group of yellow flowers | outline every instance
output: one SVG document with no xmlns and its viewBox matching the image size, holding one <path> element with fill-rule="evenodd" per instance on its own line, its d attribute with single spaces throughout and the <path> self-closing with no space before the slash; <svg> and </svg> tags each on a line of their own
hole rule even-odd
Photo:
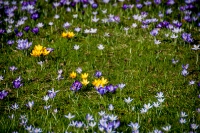
<svg viewBox="0 0 200 133">
<path fill-rule="evenodd" d="M 101 86 L 102 87 L 103 87 L 108 83 L 107 79 L 106 79 L 103 77 L 96 79 L 91 83 L 97 88 Z M 88 73 L 84 73 L 82 74 L 81 75 L 81 79 L 82 79 L 81 83 L 85 86 L 89 84 L 89 82 L 87 78 L 88 78 Z M 74 78 L 78 77 L 77 76 L 76 72 L 72 71 L 74 72 L 70 73 L 70 78 L 74 79 Z"/>
<path fill-rule="evenodd" d="M 44 47 L 40 45 L 35 45 L 34 49 L 32 51 L 31 55 L 35 57 L 39 57 L 40 55 L 44 55 L 45 56 L 49 54 L 51 52 L 47 50 L 46 47 Z"/>
<path fill-rule="evenodd" d="M 62 35 L 63 38 L 72 38 L 76 35 L 72 32 L 63 32 Z"/>
</svg>

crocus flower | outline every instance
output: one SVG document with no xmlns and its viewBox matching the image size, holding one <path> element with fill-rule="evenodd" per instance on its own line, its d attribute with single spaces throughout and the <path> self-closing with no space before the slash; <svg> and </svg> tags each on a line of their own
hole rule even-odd
<svg viewBox="0 0 200 133">
<path fill-rule="evenodd" d="M 161 0 L 154 0 L 154 3 L 157 5 L 161 4 Z"/>
<path fill-rule="evenodd" d="M 96 71 L 96 72 L 94 76 L 98 78 L 102 76 L 102 72 L 100 71 Z"/>
<path fill-rule="evenodd" d="M 182 35 L 182 39 L 185 41 L 189 43 L 193 42 L 193 38 L 192 38 L 190 33 L 183 33 Z"/>
<path fill-rule="evenodd" d="M 39 18 L 39 14 L 38 13 L 34 13 L 32 14 L 31 15 L 31 19 L 35 20 Z"/>
<path fill-rule="evenodd" d="M 30 109 L 32 109 L 33 105 L 34 105 L 34 101 L 30 101 L 25 105 Z"/>
<path fill-rule="evenodd" d="M 21 82 L 21 77 L 19 77 L 13 81 L 13 88 L 17 88 L 16 89 L 20 88 L 23 84 Z"/>
<path fill-rule="evenodd" d="M 59 90 L 55 91 L 54 92 L 54 88 L 51 89 L 53 90 L 48 90 L 48 94 L 49 98 L 54 98 L 56 95 L 58 91 L 59 93 Z"/>
<path fill-rule="evenodd" d="M 0 92 L 0 98 L 1 100 L 5 98 L 7 96 L 8 92 L 4 90 Z"/>
<path fill-rule="evenodd" d="M 136 7 L 139 9 L 140 9 L 144 6 L 143 5 L 139 3 L 135 5 L 137 6 Z"/>
<path fill-rule="evenodd" d="M 29 25 L 28 27 L 27 25 L 25 28 L 24 26 L 24 31 L 28 32 L 30 29 Z"/>
<path fill-rule="evenodd" d="M 76 79 L 76 73 L 73 71 L 74 72 L 70 73 L 70 78 L 74 79 L 75 77 Z"/>
<path fill-rule="evenodd" d="M 116 23 L 120 22 L 120 17 L 118 16 L 114 16 L 113 18 L 115 22 L 118 22 Z"/>
<path fill-rule="evenodd" d="M 111 84 L 107 86 L 106 87 L 107 91 L 112 92 L 110 93 L 114 93 L 118 87 L 119 86 L 114 86 Z"/>
<path fill-rule="evenodd" d="M 81 82 L 80 82 L 76 80 L 75 82 L 74 80 L 74 82 L 70 88 L 70 90 L 74 91 L 75 92 L 81 89 L 82 87 L 82 86 Z"/>
<path fill-rule="evenodd" d="M 1 29 L 0 30 L 0 35 L 5 33 L 6 31 L 7 30 Z"/>
<path fill-rule="evenodd" d="M 22 37 L 23 36 L 23 32 L 19 32 L 15 35 L 18 37 Z"/>
<path fill-rule="evenodd" d="M 13 43 L 14 45 L 14 40 L 9 40 L 8 39 L 7 44 L 11 46 Z"/>
<path fill-rule="evenodd" d="M 126 10 L 127 8 L 128 10 L 128 5 L 127 4 L 123 4 L 122 9 Z"/>
<path fill-rule="evenodd" d="M 98 89 L 97 90 L 100 95 L 104 95 L 107 91 L 106 87 L 100 87 L 102 86 L 98 87 Z"/>
<path fill-rule="evenodd" d="M 39 28 L 38 27 L 34 27 L 32 30 L 33 33 L 36 34 L 39 32 Z"/>
<path fill-rule="evenodd" d="M 149 33 L 153 36 L 156 36 L 158 33 L 159 29 L 158 28 L 156 28 L 154 29 Z"/>
<path fill-rule="evenodd" d="M 98 6 L 98 4 L 97 3 L 93 3 L 92 6 L 92 8 L 96 9 Z"/>
<path fill-rule="evenodd" d="M 138 131 L 138 130 L 140 126 L 138 123 L 134 123 L 132 121 L 128 126 L 132 128 L 132 131 Z"/>
<path fill-rule="evenodd" d="M 32 44 L 32 42 L 28 42 L 28 40 L 27 39 L 23 40 L 24 39 L 20 39 L 18 40 L 17 41 L 17 45 L 18 43 L 17 48 L 17 49 L 22 50 L 28 49 Z"/>
<path fill-rule="evenodd" d="M 10 72 L 11 71 L 14 71 L 18 69 L 16 68 L 18 67 L 13 66 L 9 67 Z"/>
</svg>

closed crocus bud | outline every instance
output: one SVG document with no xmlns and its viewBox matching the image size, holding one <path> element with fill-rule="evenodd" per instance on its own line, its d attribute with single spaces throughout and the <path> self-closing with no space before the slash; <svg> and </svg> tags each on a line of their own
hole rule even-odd
<svg viewBox="0 0 200 133">
<path fill-rule="evenodd" d="M 39 28 L 37 27 L 36 27 L 32 29 L 32 31 L 35 35 L 36 34 L 39 32 Z"/>
<path fill-rule="evenodd" d="M 98 78 L 102 76 L 102 72 L 101 71 L 97 71 L 96 70 L 95 77 L 99 77 Z"/>
<path fill-rule="evenodd" d="M 71 5 L 73 7 L 77 4 L 74 2 L 72 2 Z"/>
<path fill-rule="evenodd" d="M 123 4 L 122 9 L 126 10 L 128 7 L 128 5 L 127 4 Z"/>
<path fill-rule="evenodd" d="M 15 28 L 14 31 L 16 34 L 19 32 L 17 28 Z"/>
<path fill-rule="evenodd" d="M 18 37 L 22 37 L 23 36 L 23 32 L 19 32 L 15 35 Z"/>
<path fill-rule="evenodd" d="M 28 27 L 27 25 L 25 28 L 24 26 L 24 31 L 28 32 L 30 29 L 29 25 Z"/>
<path fill-rule="evenodd" d="M 97 3 L 93 3 L 92 6 L 92 8 L 96 9 L 98 6 L 98 4 Z"/>
<path fill-rule="evenodd" d="M 32 14 L 31 15 L 31 19 L 35 20 L 39 18 L 39 14 L 38 13 L 34 13 Z"/>
<path fill-rule="evenodd" d="M 13 81 L 13 88 L 17 88 L 16 89 L 20 88 L 23 84 L 21 82 L 21 77 L 19 77 Z"/>
</svg>

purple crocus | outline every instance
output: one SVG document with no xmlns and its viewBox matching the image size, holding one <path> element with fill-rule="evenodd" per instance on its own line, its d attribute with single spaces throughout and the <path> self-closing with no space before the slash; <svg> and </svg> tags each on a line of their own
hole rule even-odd
<svg viewBox="0 0 200 133">
<path fill-rule="evenodd" d="M 29 25 L 28 27 L 27 25 L 25 28 L 24 26 L 24 31 L 28 32 L 30 29 Z"/>
<path fill-rule="evenodd" d="M 118 16 L 114 16 L 113 19 L 116 20 L 114 21 L 118 23 L 119 21 L 120 23 L 120 17 Z"/>
<path fill-rule="evenodd" d="M 6 31 L 7 30 L 1 29 L 0 30 L 0 35 L 5 33 Z"/>
<path fill-rule="evenodd" d="M 111 83 L 110 85 L 106 86 L 106 90 L 109 92 L 114 93 L 118 87 L 117 86 L 113 86 Z"/>
<path fill-rule="evenodd" d="M 67 22 L 63 24 L 63 27 L 67 29 L 68 28 L 72 25 L 68 22 Z"/>
<path fill-rule="evenodd" d="M 82 0 L 80 1 L 84 4 L 87 4 L 88 2 L 88 0 Z"/>
<path fill-rule="evenodd" d="M 123 4 L 122 9 L 126 10 L 127 9 L 130 7 L 126 4 Z"/>
<path fill-rule="evenodd" d="M 21 87 L 23 84 L 21 82 L 21 77 L 19 77 L 12 82 L 13 86 L 13 88 L 17 89 Z"/>
<path fill-rule="evenodd" d="M 181 22 L 177 22 L 173 24 L 175 25 L 175 26 L 179 28 L 183 25 L 182 24 Z"/>
<path fill-rule="evenodd" d="M 107 91 L 106 87 L 100 87 L 98 88 L 97 89 L 97 90 L 100 95 L 104 95 Z"/>
<path fill-rule="evenodd" d="M 70 6 L 71 5 L 73 7 L 77 6 L 76 5 L 76 3 L 75 2 L 71 2 Z"/>
<path fill-rule="evenodd" d="M 154 29 L 149 33 L 153 36 L 156 36 L 158 33 L 159 29 L 158 28 L 156 28 Z"/>
<path fill-rule="evenodd" d="M 96 71 L 96 72 L 94 76 L 98 78 L 102 76 L 102 72 L 100 71 Z"/>
<path fill-rule="evenodd" d="M 7 96 L 8 92 L 4 90 L 0 92 L 0 98 L 1 100 L 5 98 Z"/>
<path fill-rule="evenodd" d="M 192 19 L 189 15 L 185 15 L 183 19 L 188 22 L 191 22 L 192 20 Z"/>
<path fill-rule="evenodd" d="M 183 69 L 181 73 L 183 76 L 187 76 L 189 73 L 187 70 L 189 66 L 189 64 L 185 64 L 187 65 L 182 65 L 182 69 Z"/>
<path fill-rule="evenodd" d="M 173 0 L 168 0 L 167 3 L 167 5 L 171 5 L 175 4 L 175 1 Z"/>
<path fill-rule="evenodd" d="M 46 48 L 46 50 L 50 52 L 50 53 L 54 51 L 54 49 L 49 47 L 50 48 Z"/>
<path fill-rule="evenodd" d="M 31 15 L 31 19 L 35 20 L 39 18 L 39 14 L 38 13 L 34 13 L 32 14 Z"/>
<path fill-rule="evenodd" d="M 135 5 L 137 6 L 136 7 L 139 9 L 140 9 L 144 6 L 143 5 L 139 3 Z"/>
<path fill-rule="evenodd" d="M 55 91 L 54 92 L 54 88 L 51 89 L 53 90 L 48 90 L 48 94 L 49 98 L 54 98 L 56 95 L 58 91 L 59 93 L 59 90 Z"/>
<path fill-rule="evenodd" d="M 182 68 L 182 69 L 186 69 L 187 70 L 189 66 L 189 64 L 184 65 L 183 63 Z"/>
<path fill-rule="evenodd" d="M 22 37 L 23 36 L 23 32 L 19 32 L 15 35 L 18 37 Z"/>
<path fill-rule="evenodd" d="M 13 66 L 10 66 L 9 69 L 10 71 L 14 71 L 17 70 L 17 67 Z"/>
<path fill-rule="evenodd" d="M 7 44 L 11 46 L 13 43 L 14 45 L 14 40 L 9 40 L 8 39 Z"/>
<path fill-rule="evenodd" d="M 92 6 L 92 8 L 96 9 L 98 6 L 98 4 L 97 3 L 93 3 Z"/>
<path fill-rule="evenodd" d="M 190 73 L 186 70 L 188 69 L 183 69 L 181 73 L 183 76 L 186 76 Z"/>
<path fill-rule="evenodd" d="M 70 90 L 74 91 L 75 92 L 81 89 L 82 87 L 82 86 L 81 82 L 80 82 L 76 80 L 75 82 L 74 80 L 74 82 L 70 88 Z"/>
<path fill-rule="evenodd" d="M 108 132 L 112 132 L 112 131 L 116 130 L 116 127 L 117 129 L 120 125 L 120 121 L 118 119 L 117 121 L 117 116 L 111 115 L 105 115 L 100 119 L 99 124 L 99 129 L 102 131 Z"/>
<path fill-rule="evenodd" d="M 193 42 L 193 38 L 192 38 L 190 33 L 183 33 L 182 35 L 182 39 L 185 41 L 189 43 Z"/>
<path fill-rule="evenodd" d="M 39 28 L 38 27 L 34 27 L 32 30 L 33 33 L 36 34 L 39 32 Z"/>
<path fill-rule="evenodd" d="M 18 40 L 17 41 L 17 45 L 18 43 L 17 48 L 17 49 L 22 50 L 28 49 L 32 44 L 32 42 L 28 42 L 28 40 L 27 39 L 23 40 L 25 39 L 20 39 Z"/>
<path fill-rule="evenodd" d="M 154 0 L 154 3 L 157 5 L 161 4 L 161 0 Z"/>
</svg>

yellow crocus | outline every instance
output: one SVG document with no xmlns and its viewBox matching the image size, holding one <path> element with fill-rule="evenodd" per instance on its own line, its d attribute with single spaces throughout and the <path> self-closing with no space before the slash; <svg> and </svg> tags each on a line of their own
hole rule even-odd
<svg viewBox="0 0 200 133">
<path fill-rule="evenodd" d="M 51 52 L 47 50 L 46 50 L 45 46 L 42 51 L 42 53 L 44 56 L 49 54 Z"/>
<path fill-rule="evenodd" d="M 67 37 L 70 38 L 74 37 L 76 35 L 72 32 L 67 32 Z"/>
<path fill-rule="evenodd" d="M 76 73 L 73 71 L 74 72 L 70 73 L 70 77 L 73 79 L 76 78 Z"/>
<path fill-rule="evenodd" d="M 85 86 L 90 82 L 86 79 L 84 79 L 80 82 Z"/>
<path fill-rule="evenodd" d="M 99 87 L 101 84 L 101 80 L 99 79 L 95 79 L 92 83 L 95 87 Z"/>
<path fill-rule="evenodd" d="M 103 76 L 101 79 L 101 85 L 102 87 L 106 84 L 108 83 L 107 79 L 103 79 L 105 78 Z"/>
<path fill-rule="evenodd" d="M 36 50 L 32 50 L 31 56 L 37 57 L 41 55 L 43 53 L 40 51 Z"/>
<path fill-rule="evenodd" d="M 41 51 L 42 51 L 43 47 L 44 46 L 38 45 L 37 44 L 34 48 L 34 50 Z"/>
<path fill-rule="evenodd" d="M 62 35 L 62 37 L 66 38 L 68 35 L 68 33 L 67 32 L 63 32 Z"/>
<path fill-rule="evenodd" d="M 85 74 L 81 74 L 81 78 L 83 79 L 87 79 L 88 75 L 88 73 L 83 73 Z"/>
</svg>

